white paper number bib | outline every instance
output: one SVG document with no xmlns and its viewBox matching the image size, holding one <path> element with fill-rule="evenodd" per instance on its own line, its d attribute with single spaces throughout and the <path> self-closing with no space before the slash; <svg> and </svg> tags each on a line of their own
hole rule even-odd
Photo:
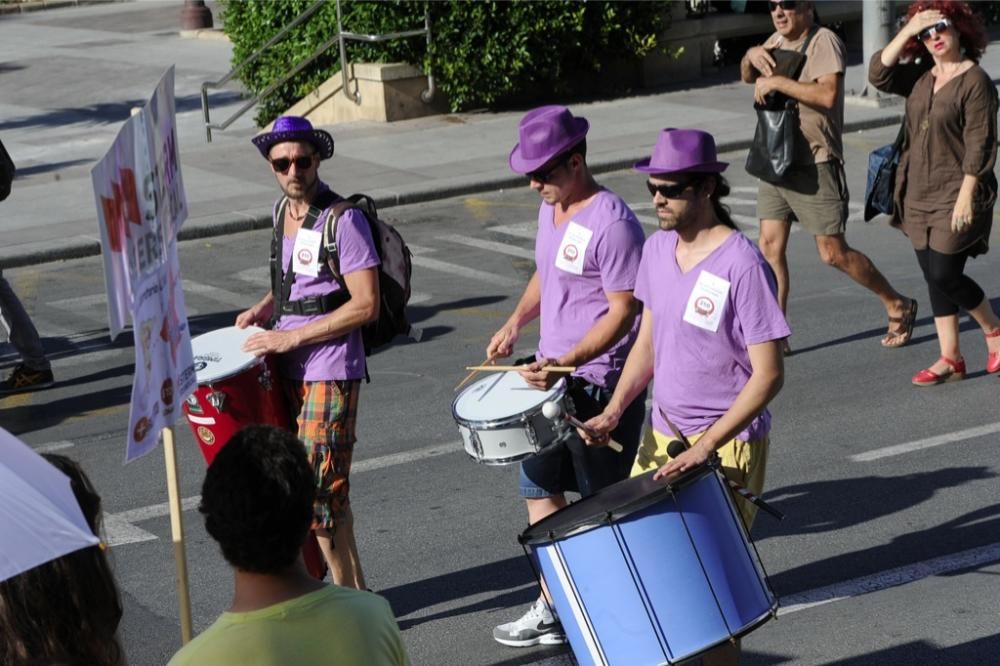
<svg viewBox="0 0 1000 666">
<path fill-rule="evenodd" d="M 308 229 L 299 228 L 293 248 L 292 265 L 294 273 L 317 277 L 319 272 L 319 263 L 320 249 L 322 240 L 320 232 Z"/>
<path fill-rule="evenodd" d="M 570 220 L 562 241 L 555 260 L 555 266 L 565 271 L 582 276 L 587 248 L 594 232 Z"/>
<path fill-rule="evenodd" d="M 706 271 L 702 270 L 690 295 L 683 318 L 688 323 L 708 331 L 717 332 L 728 296 L 730 282 Z"/>
</svg>

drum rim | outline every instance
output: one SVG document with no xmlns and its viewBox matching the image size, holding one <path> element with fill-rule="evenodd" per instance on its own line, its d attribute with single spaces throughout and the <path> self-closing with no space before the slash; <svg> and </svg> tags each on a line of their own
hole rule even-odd
<svg viewBox="0 0 1000 666">
<path fill-rule="evenodd" d="M 212 386 L 224 380 L 230 379 L 243 373 L 250 369 L 262 364 L 266 364 L 266 356 L 256 356 L 246 364 L 239 367 L 231 372 L 208 379 L 202 380 L 196 376 L 197 386 Z"/>
<path fill-rule="evenodd" d="M 778 599 L 765 580 L 765 586 L 770 598 L 769 608 L 756 618 L 748 623 L 732 634 L 732 639 L 739 639 L 758 629 L 769 621 L 776 618 L 779 605 Z M 705 647 L 699 648 L 697 651 L 681 655 L 673 655 L 671 663 L 679 663 L 694 658 L 730 641 L 731 637 L 726 637 Z"/>
<path fill-rule="evenodd" d="M 524 423 L 528 415 L 533 416 L 541 412 L 541 409 L 545 402 L 562 399 L 566 395 L 567 385 L 565 379 L 560 379 L 546 394 L 555 390 L 555 394 L 541 401 L 532 408 L 515 415 L 493 419 L 475 420 L 460 416 L 457 412 L 457 404 L 468 389 L 464 390 L 453 400 L 452 407 L 453 420 L 459 425 L 478 430 L 495 430 L 518 424 Z"/>
<path fill-rule="evenodd" d="M 555 541 L 585 533 L 602 526 L 608 525 L 610 521 L 617 521 L 656 503 L 680 488 L 701 479 L 705 475 L 713 472 L 720 474 L 716 464 L 705 464 L 677 474 L 671 481 L 662 483 L 661 487 L 636 499 L 621 505 L 603 514 L 587 516 L 555 530 L 545 528 L 545 524 L 554 522 L 560 512 L 573 506 L 572 504 L 544 518 L 540 521 L 528 527 L 517 539 L 523 545 L 551 544 Z M 657 470 L 653 469 L 635 477 L 631 477 L 622 481 L 653 476 Z M 591 495 L 587 499 L 599 496 L 606 488 Z"/>
</svg>

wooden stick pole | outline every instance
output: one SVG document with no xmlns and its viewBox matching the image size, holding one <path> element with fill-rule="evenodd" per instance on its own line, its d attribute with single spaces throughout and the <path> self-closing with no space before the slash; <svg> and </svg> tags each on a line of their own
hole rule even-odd
<svg viewBox="0 0 1000 666">
<path fill-rule="evenodd" d="M 464 369 L 476 372 L 505 371 L 521 371 L 526 369 L 527 365 L 522 366 L 504 365 L 482 365 L 478 366 L 468 366 Z M 546 366 L 542 368 L 543 371 L 562 372 L 574 372 L 577 368 L 574 366 Z"/>
<path fill-rule="evenodd" d="M 162 436 L 166 467 L 168 502 L 175 559 L 176 573 L 176 581 L 180 619 L 182 643 L 187 644 L 192 638 L 192 622 L 183 528 L 183 522 L 175 451 L 173 426 L 166 426 L 162 432 Z"/>
<path fill-rule="evenodd" d="M 455 388 L 454 390 L 457 391 L 470 381 L 478 372 L 477 370 L 472 370 Z M 486 365 L 491 360 L 488 358 L 483 361 L 481 365 Z"/>
</svg>

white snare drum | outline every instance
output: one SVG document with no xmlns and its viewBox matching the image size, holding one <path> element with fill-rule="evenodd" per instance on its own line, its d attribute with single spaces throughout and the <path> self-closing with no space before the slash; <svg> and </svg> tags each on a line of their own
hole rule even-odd
<svg viewBox="0 0 1000 666">
<path fill-rule="evenodd" d="M 479 463 L 490 465 L 502 465 L 516 462 L 535 454 L 555 439 L 558 433 L 554 424 L 542 414 L 542 406 L 546 401 L 565 402 L 566 384 L 562 379 L 547 392 L 530 387 L 517 372 L 499 372 L 478 380 L 470 385 L 455 398 L 452 407 L 453 417 L 459 427 L 466 452 Z"/>
</svg>

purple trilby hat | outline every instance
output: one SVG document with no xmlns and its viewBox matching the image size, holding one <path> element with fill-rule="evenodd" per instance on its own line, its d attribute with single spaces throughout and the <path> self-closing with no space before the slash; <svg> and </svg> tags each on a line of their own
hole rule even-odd
<svg viewBox="0 0 1000 666">
<path fill-rule="evenodd" d="M 700 130 L 667 128 L 660 132 L 651 157 L 639 161 L 634 164 L 634 169 L 641 172 L 655 174 L 664 174 L 688 172 L 703 173 L 720 173 L 726 170 L 728 163 L 718 161 L 715 142 L 711 134 Z"/>
<path fill-rule="evenodd" d="M 554 157 L 578 143 L 585 138 L 589 128 L 589 122 L 583 117 L 574 117 L 567 107 L 553 105 L 536 108 L 530 111 L 519 122 L 519 142 L 513 148 L 509 157 L 509 165 L 512 171 L 523 174 L 536 170 Z"/>
<path fill-rule="evenodd" d="M 304 141 L 313 144 L 319 153 L 321 159 L 329 159 L 334 153 L 334 141 L 332 136 L 324 130 L 315 130 L 307 119 L 299 116 L 281 116 L 275 120 L 270 132 L 257 135 L 251 139 L 263 156 L 267 159 L 271 147 L 279 143 L 290 141 Z"/>
</svg>

